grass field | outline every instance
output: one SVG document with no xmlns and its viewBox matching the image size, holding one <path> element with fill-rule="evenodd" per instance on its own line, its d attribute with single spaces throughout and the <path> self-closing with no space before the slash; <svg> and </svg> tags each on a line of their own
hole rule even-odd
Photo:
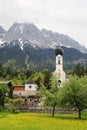
<svg viewBox="0 0 87 130">
<path fill-rule="evenodd" d="M 84 118 L 80 120 L 77 119 L 77 115 L 73 114 L 67 115 L 68 114 L 64 115 L 60 114 L 59 115 L 55 115 L 55 117 L 51 117 L 51 115 L 49 114 L 44 114 L 32 113 L 28 113 L 12 114 L 6 114 L 2 113 L 2 115 L 0 112 L 0 130 L 87 130 L 87 119 Z"/>
</svg>

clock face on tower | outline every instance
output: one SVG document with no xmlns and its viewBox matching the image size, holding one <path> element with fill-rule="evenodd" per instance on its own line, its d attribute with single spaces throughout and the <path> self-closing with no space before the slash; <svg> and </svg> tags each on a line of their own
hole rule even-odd
<svg viewBox="0 0 87 130">
<path fill-rule="evenodd" d="M 59 78 L 61 75 L 61 73 L 59 73 L 58 76 Z"/>
</svg>

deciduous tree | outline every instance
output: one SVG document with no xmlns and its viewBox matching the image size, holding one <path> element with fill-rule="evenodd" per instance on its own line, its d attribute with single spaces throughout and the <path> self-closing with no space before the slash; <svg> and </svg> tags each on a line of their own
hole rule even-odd
<svg viewBox="0 0 87 130">
<path fill-rule="evenodd" d="M 41 85 L 43 86 L 42 89 L 42 93 L 44 97 L 44 106 L 46 106 L 50 108 L 52 108 L 52 115 L 53 117 L 55 113 L 55 109 L 58 103 L 58 96 L 59 84 L 55 77 L 53 75 L 50 80 L 50 89 L 47 89 L 45 86 Z"/>
<path fill-rule="evenodd" d="M 64 86 L 65 87 L 62 87 L 59 91 L 59 103 L 61 107 L 72 108 L 74 108 L 78 110 L 78 118 L 81 119 L 81 115 L 82 109 L 83 111 L 86 107 L 87 109 L 87 75 L 86 77 L 82 77 L 80 78 L 76 76 L 72 77 L 71 78 Z"/>
<path fill-rule="evenodd" d="M 8 89 L 7 85 L 3 84 L 0 84 L 0 104 L 4 109 L 4 101 L 6 98 L 6 93 L 8 93 Z"/>
</svg>

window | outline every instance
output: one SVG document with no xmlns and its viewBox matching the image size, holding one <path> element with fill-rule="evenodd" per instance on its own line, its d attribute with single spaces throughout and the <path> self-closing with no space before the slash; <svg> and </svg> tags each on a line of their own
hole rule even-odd
<svg viewBox="0 0 87 130">
<path fill-rule="evenodd" d="M 60 60 L 58 60 L 58 64 L 60 64 Z"/>
<path fill-rule="evenodd" d="M 29 88 L 32 88 L 32 86 L 29 86 Z"/>
</svg>

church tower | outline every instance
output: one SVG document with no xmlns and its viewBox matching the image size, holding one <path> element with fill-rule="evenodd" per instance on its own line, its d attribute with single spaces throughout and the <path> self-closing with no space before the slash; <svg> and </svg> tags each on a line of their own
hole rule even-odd
<svg viewBox="0 0 87 130">
<path fill-rule="evenodd" d="M 56 69 L 54 73 L 54 74 L 58 80 L 58 81 L 63 82 L 67 81 L 66 80 L 66 75 L 64 71 L 63 70 L 63 56 L 64 52 L 62 48 L 59 46 L 58 46 L 55 51 L 56 57 Z"/>
</svg>

